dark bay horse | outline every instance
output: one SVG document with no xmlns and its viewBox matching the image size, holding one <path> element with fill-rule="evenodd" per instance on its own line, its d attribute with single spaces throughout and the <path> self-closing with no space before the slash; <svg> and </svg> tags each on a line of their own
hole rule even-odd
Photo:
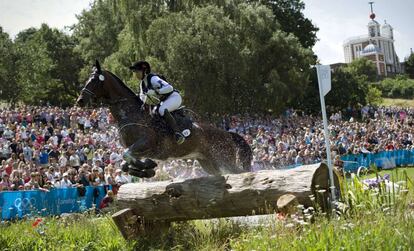
<svg viewBox="0 0 414 251">
<path fill-rule="evenodd" d="M 153 116 L 145 110 L 142 102 L 131 89 L 126 86 L 119 78 L 109 71 L 102 70 L 97 60 L 91 75 L 77 100 L 77 104 L 82 107 L 94 101 L 100 100 L 104 105 L 108 106 L 112 115 L 117 123 L 121 144 L 128 148 L 133 158 L 126 160 L 129 164 L 122 166 L 124 170 L 129 168 L 130 174 L 139 177 L 152 177 L 155 173 L 152 169 L 157 165 L 150 159 L 162 160 L 188 158 L 198 160 L 203 169 L 211 175 L 220 175 L 226 173 L 238 173 L 250 171 L 252 156 L 251 148 L 240 135 L 215 128 L 206 124 L 198 124 L 191 129 L 191 135 L 182 145 L 178 145 L 172 135 L 171 136 L 160 133 L 152 124 Z M 144 161 L 140 161 L 141 158 L 148 158 Z"/>
</svg>

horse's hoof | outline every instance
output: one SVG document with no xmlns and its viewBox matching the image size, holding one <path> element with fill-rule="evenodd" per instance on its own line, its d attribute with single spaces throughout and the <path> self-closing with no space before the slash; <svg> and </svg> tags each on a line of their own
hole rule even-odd
<svg viewBox="0 0 414 251">
<path fill-rule="evenodd" d="M 130 174 L 133 176 L 141 178 L 150 178 L 154 176 L 155 176 L 155 171 L 152 169 L 142 170 L 134 169 L 136 168 L 131 168 L 130 170 Z"/>
<path fill-rule="evenodd" d="M 146 178 L 150 178 L 155 176 L 155 171 L 152 169 L 147 169 L 143 171 L 145 174 L 144 178 L 145 177 Z"/>
<path fill-rule="evenodd" d="M 150 159 L 145 159 L 144 164 L 144 169 L 155 169 L 153 168 L 157 167 L 157 163 Z"/>
<path fill-rule="evenodd" d="M 133 176 L 137 177 L 142 178 L 146 176 L 146 173 L 144 171 L 133 168 L 131 168 L 129 173 Z"/>
<path fill-rule="evenodd" d="M 134 168 L 140 170 L 144 170 L 146 165 L 145 164 L 145 163 L 139 160 L 135 160 L 137 161 L 133 161 L 129 163 L 131 168 Z"/>
</svg>

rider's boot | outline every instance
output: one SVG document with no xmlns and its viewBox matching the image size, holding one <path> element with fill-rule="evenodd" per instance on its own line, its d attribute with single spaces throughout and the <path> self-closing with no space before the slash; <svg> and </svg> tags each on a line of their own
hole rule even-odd
<svg viewBox="0 0 414 251">
<path fill-rule="evenodd" d="M 177 144 L 181 144 L 185 141 L 185 137 L 178 129 L 178 127 L 176 121 L 169 111 L 166 109 L 165 108 L 164 115 L 165 119 L 168 124 L 170 127 L 174 132 L 175 137 Z"/>
</svg>

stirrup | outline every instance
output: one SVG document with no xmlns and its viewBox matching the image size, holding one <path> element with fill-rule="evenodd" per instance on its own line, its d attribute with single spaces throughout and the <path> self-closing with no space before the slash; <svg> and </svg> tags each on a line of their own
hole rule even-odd
<svg viewBox="0 0 414 251">
<path fill-rule="evenodd" d="M 179 132 L 176 132 L 175 135 L 175 137 L 177 144 L 181 144 L 184 143 L 185 139 L 185 136 Z"/>
</svg>

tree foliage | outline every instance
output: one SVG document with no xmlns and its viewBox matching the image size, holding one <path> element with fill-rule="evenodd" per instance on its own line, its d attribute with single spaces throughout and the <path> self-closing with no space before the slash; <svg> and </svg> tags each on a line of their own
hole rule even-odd
<svg viewBox="0 0 414 251">
<path fill-rule="evenodd" d="M 16 64 L 17 74 L 17 80 L 21 89 L 19 96 L 21 101 L 32 104 L 45 104 L 47 103 L 59 105 L 67 105 L 72 104 L 74 97 L 76 97 L 80 86 L 79 79 L 79 73 L 82 62 L 80 56 L 74 52 L 75 43 L 71 37 L 56 29 L 52 29 L 45 24 L 43 24 L 40 29 L 31 28 L 18 34 L 15 41 L 15 47 L 18 57 Z"/>
<path fill-rule="evenodd" d="M 178 0 L 156 0 L 152 1 L 136 0 L 94 0 L 88 10 L 84 10 L 78 17 L 78 22 L 73 27 L 70 35 L 44 25 L 37 29 L 31 28 L 19 33 L 14 42 L 5 35 L 0 38 L 8 45 L 3 62 L 12 62 L 16 65 L 2 63 L 0 68 L 9 74 L 2 74 L 2 83 L 8 83 L 16 88 L 4 88 L 16 94 L 14 99 L 37 104 L 48 101 L 52 104 L 72 104 L 81 84 L 86 78 L 95 59 L 101 60 L 106 68 L 118 75 L 136 89 L 136 82 L 127 67 L 136 60 L 145 59 L 151 63 L 155 71 L 167 76 L 170 81 L 181 90 L 185 97 L 185 103 L 196 108 L 200 111 L 233 112 L 248 111 L 281 111 L 289 103 L 304 95 L 309 82 L 309 67 L 316 62 L 313 53 L 310 49 L 315 43 L 317 28 L 303 14 L 304 3 L 300 0 L 198 0 L 194 1 Z M 14 74 L 12 69 L 19 69 Z"/>
<path fill-rule="evenodd" d="M 373 82 L 377 80 L 377 69 L 374 63 L 366 58 L 358 58 L 347 65 L 346 70 L 358 77 L 363 78 L 362 81 Z"/>
<path fill-rule="evenodd" d="M 338 109 L 346 109 L 344 108 L 360 105 L 365 105 L 369 101 L 373 100 L 373 95 L 378 93 L 373 93 L 373 89 L 369 94 L 370 85 L 373 84 L 367 80 L 372 79 L 374 75 L 371 75 L 371 65 L 362 61 L 357 61 L 348 65 L 337 68 L 332 72 L 331 79 L 331 90 L 325 97 L 326 105 Z M 308 86 L 303 97 L 299 97 L 298 99 L 291 103 L 292 106 L 306 111 L 312 113 L 318 113 L 320 110 L 320 105 L 318 81 L 316 71 L 314 68 L 311 75 L 311 82 Z"/>
<path fill-rule="evenodd" d="M 279 110 L 293 97 L 301 94 L 308 81 L 308 68 L 312 61 L 312 53 L 302 47 L 295 37 L 280 30 L 279 25 L 274 21 L 272 12 L 266 6 L 251 4 L 240 4 L 231 19 L 220 7 L 212 6 L 195 8 L 191 13 L 187 14 L 182 13 L 169 15 L 158 19 L 150 26 L 147 32 L 148 43 L 150 52 L 150 57 L 157 67 L 167 73 L 185 92 L 185 99 L 193 106 L 205 111 L 222 111 L 222 112 Z M 166 40 L 156 39 L 166 33 Z"/>
<path fill-rule="evenodd" d="M 282 30 L 288 33 L 292 33 L 296 36 L 303 47 L 308 48 L 312 48 L 315 44 L 317 40 L 316 32 L 318 31 L 318 28 L 312 24 L 311 20 L 310 20 L 304 16 L 303 11 L 305 7 L 304 3 L 300 0 L 260 0 L 259 2 L 268 6 L 272 9 L 275 18 L 281 26 Z"/>
<path fill-rule="evenodd" d="M 377 105 L 375 106 L 382 104 L 383 101 L 382 94 L 381 90 L 374 86 L 369 86 L 368 89 L 366 97 L 366 100 L 367 104 L 373 105 Z"/>
<path fill-rule="evenodd" d="M 8 102 L 13 103 L 17 100 L 20 90 L 20 86 L 17 81 L 17 72 L 16 63 L 17 57 L 14 46 L 12 41 L 9 37 L 7 33 L 3 32 L 2 27 L 0 27 L 0 80 L 0 99 L 4 100 Z"/>
<path fill-rule="evenodd" d="M 73 39 L 76 41 L 75 52 L 80 55 L 85 63 L 82 68 L 80 76 L 84 80 L 90 72 L 90 63 L 95 61 L 97 58 L 103 60 L 118 50 L 118 42 L 117 38 L 124 26 L 120 16 L 113 14 L 114 10 L 111 1 L 96 1 L 91 4 L 90 10 L 84 10 L 81 14 L 77 16 L 79 22 L 73 26 Z"/>
<path fill-rule="evenodd" d="M 390 98 L 396 98 L 413 99 L 414 97 L 414 80 L 410 79 L 403 75 L 398 75 L 397 77 L 393 78 L 387 78 L 382 81 L 381 82 L 379 86 L 380 90 L 381 89 L 384 96 Z"/>
<path fill-rule="evenodd" d="M 411 79 L 414 79 L 414 53 L 411 53 L 409 57 L 405 60 L 405 70 L 408 75 Z"/>
</svg>

